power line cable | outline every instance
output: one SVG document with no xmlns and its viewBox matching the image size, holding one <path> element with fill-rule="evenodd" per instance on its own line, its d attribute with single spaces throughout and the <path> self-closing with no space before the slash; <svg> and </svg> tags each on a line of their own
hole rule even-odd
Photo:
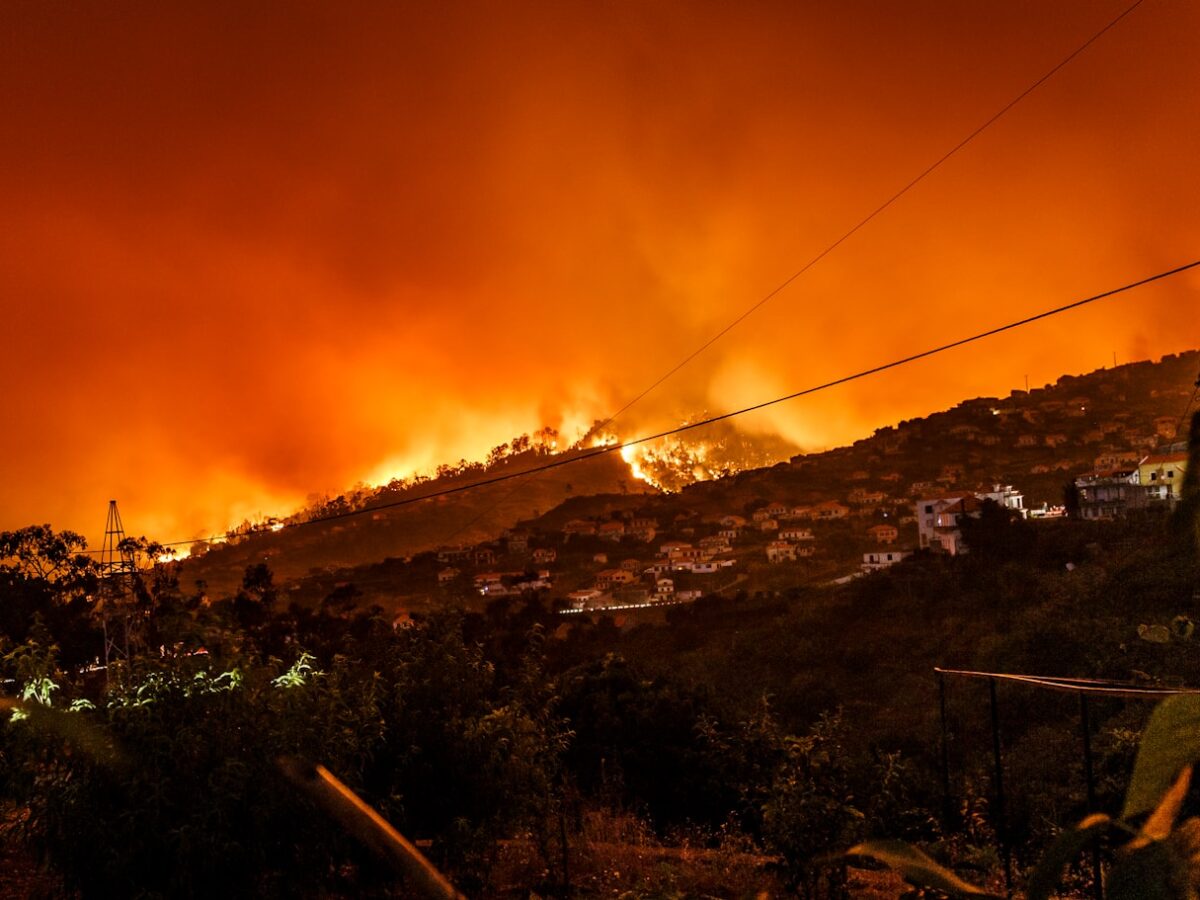
<svg viewBox="0 0 1200 900">
<path fill-rule="evenodd" d="M 340 512 L 284 525 L 283 530 L 345 519 L 386 509 L 401 507 L 440 497 L 457 494 L 563 467 L 744 415 L 855 381 L 893 369 L 1012 330 L 1172 277 L 1200 266 L 1200 260 L 1191 262 L 1094 295 L 885 363 L 749 406 L 622 442 L 605 445 L 517 472 L 501 474 L 469 483 L 359 509 Z M 187 539 L 161 543 L 165 547 L 199 543 L 204 539 Z"/>
<path fill-rule="evenodd" d="M 896 202 L 1052 77 L 1076 58 L 1101 37 L 1142 4 L 1145 0 L 1137 0 L 1011 100 L 871 212 L 705 342 L 605 420 L 600 427 L 605 427 L 652 392 L 776 296 Z"/>
<path fill-rule="evenodd" d="M 612 414 L 593 427 L 593 431 L 601 431 L 638 403 L 789 286 L 921 182 L 1087 49 L 1091 45 L 1142 4 L 1145 0 L 1136 0 L 1021 92 L 848 230 L 818 253 L 786 279 L 749 307 L 715 334 Z M 520 489 L 528 481 L 515 484 L 504 497 L 499 498 L 492 506 L 479 512 L 465 524 L 451 529 L 445 541 L 450 542 L 477 523 Z"/>
</svg>

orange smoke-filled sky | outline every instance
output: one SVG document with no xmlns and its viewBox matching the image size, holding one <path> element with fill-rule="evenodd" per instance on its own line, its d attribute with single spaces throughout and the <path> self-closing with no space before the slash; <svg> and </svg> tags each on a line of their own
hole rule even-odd
<svg viewBox="0 0 1200 900">
<path fill-rule="evenodd" d="M 46 521 L 96 537 L 110 496 L 120 499 L 128 530 L 168 540 L 220 530 L 250 514 L 289 512 L 309 495 L 459 459 L 547 423 L 570 433 L 616 410 L 830 243 L 1113 18 L 1128 1 L 1043 3 L 879 2 L 397 4 L 192 2 L 144 3 L 11 0 L 0 13 L 0 290 L 5 310 L 0 372 L 5 390 L 0 529 Z M 1200 4 L 1149 0 L 887 211 L 619 420 L 627 436 L 805 387 L 1200 258 Z M 1200 345 L 1194 273 L 990 341 L 741 420 L 742 429 L 781 434 L 805 449 L 840 443 L 896 420 L 1030 383 Z"/>
</svg>

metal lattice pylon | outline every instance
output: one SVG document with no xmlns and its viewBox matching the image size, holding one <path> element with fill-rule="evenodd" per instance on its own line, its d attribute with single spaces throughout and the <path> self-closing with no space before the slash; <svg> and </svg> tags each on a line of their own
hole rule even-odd
<svg viewBox="0 0 1200 900">
<path fill-rule="evenodd" d="M 100 555 L 100 595 L 95 610 L 101 622 L 104 639 L 104 663 L 106 673 L 114 660 L 129 658 L 130 634 L 133 624 L 136 563 L 133 554 L 123 545 L 126 538 L 116 500 L 110 500 L 103 543 Z"/>
</svg>

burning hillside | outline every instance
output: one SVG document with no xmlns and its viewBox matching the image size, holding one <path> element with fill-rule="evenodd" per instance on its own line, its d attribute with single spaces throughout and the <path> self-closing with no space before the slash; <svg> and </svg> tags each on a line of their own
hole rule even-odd
<svg viewBox="0 0 1200 900">
<path fill-rule="evenodd" d="M 650 442 L 626 447 L 621 452 L 634 476 L 662 490 L 674 492 L 696 482 L 716 479 L 742 471 L 769 466 L 786 459 L 800 451 L 794 444 L 777 435 L 752 435 L 737 430 L 730 422 L 718 422 L 699 429 Z M 703 414 L 691 421 L 703 419 Z"/>
</svg>

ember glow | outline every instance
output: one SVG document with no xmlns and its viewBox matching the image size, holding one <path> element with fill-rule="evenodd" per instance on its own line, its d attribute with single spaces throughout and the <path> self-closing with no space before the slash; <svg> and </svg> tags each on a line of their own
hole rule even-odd
<svg viewBox="0 0 1200 900">
<path fill-rule="evenodd" d="M 1122 2 L 1011 3 L 496 4 L 54 4 L 18 1 L 5 7 L 0 72 L 5 112 L 0 121 L 0 276 L 8 338 L 0 362 L 7 393 L 0 528 L 46 521 L 95 536 L 108 498 L 119 497 L 130 530 L 166 539 L 216 533 L 244 519 L 287 514 L 311 495 L 486 456 L 490 448 L 547 424 L 572 440 L 655 381 L 1066 56 L 1127 4 Z M 1200 5 L 1145 3 L 932 176 L 613 424 L 623 437 L 661 430 L 704 409 L 721 411 L 815 384 L 1193 260 L 1199 247 Z M 1194 273 L 952 354 L 738 420 L 739 433 L 801 449 L 832 445 L 970 396 L 1003 394 L 1024 384 L 1200 345 Z M 633 454 L 644 472 L 670 448 Z"/>
</svg>

